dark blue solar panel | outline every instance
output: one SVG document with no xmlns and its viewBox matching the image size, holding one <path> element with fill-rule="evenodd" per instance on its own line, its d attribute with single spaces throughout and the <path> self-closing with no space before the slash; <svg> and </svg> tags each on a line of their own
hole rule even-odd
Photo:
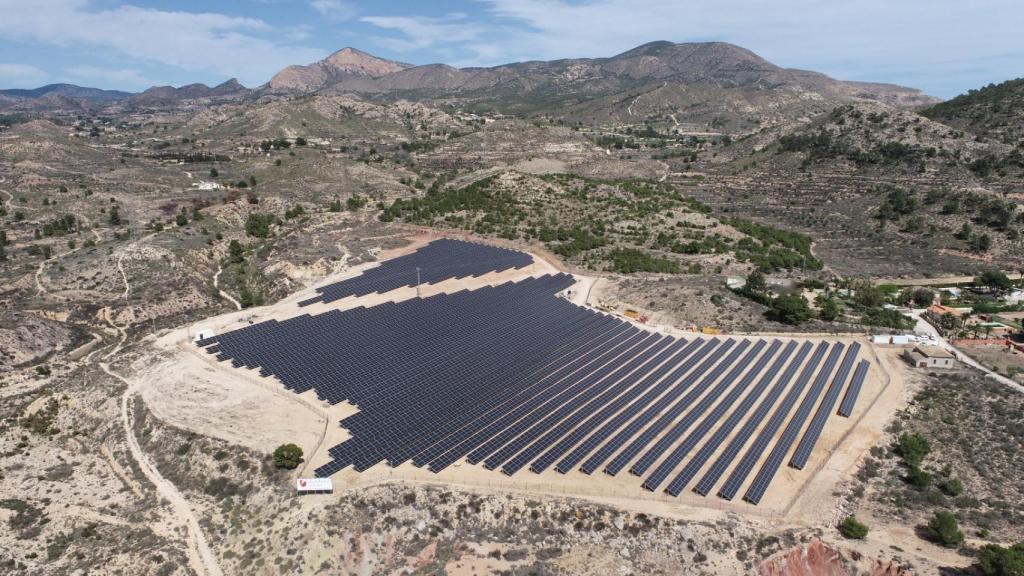
<svg viewBox="0 0 1024 576">
<path fill-rule="evenodd" d="M 579 443 L 592 431 L 603 424 L 610 424 L 609 420 L 614 414 L 634 401 L 641 406 L 648 404 L 647 398 L 653 398 L 671 384 L 671 380 L 663 377 L 693 352 L 700 344 L 699 340 L 690 343 L 676 355 L 651 372 L 646 373 L 641 381 L 630 387 L 613 401 L 608 403 L 573 429 L 571 433 L 545 452 L 530 465 L 530 469 L 538 474 L 552 465 L 563 454 L 579 444 L 576 451 L 581 452 L 576 460 L 563 470 L 560 464 L 557 470 L 563 474 L 581 460 L 590 449 Z M 678 344 L 682 345 L 686 340 L 680 340 Z M 563 463 L 572 460 L 566 459 Z"/>
<path fill-rule="evenodd" d="M 801 439 L 793 456 L 790 461 L 790 466 L 799 469 L 804 468 L 818 439 L 823 431 L 826 422 L 833 410 L 848 376 L 856 359 L 860 347 L 859 343 L 853 343 L 848 350 L 834 378 L 808 428 Z"/>
<path fill-rule="evenodd" d="M 544 405 L 544 411 L 540 414 L 535 412 L 520 419 L 469 455 L 466 459 L 473 464 L 484 459 L 486 467 L 493 468 L 500 464 L 509 453 L 501 447 L 524 431 L 538 416 L 555 413 L 567 402 L 573 402 L 582 394 L 587 394 L 591 388 L 601 382 L 610 382 L 609 376 L 622 374 L 622 365 L 618 362 L 610 362 L 562 391 Z M 652 345 L 666 345 L 658 335 L 647 334 L 638 344 L 628 349 L 622 359 L 628 367 L 635 368 L 635 363 L 642 359 L 649 353 Z"/>
<path fill-rule="evenodd" d="M 438 239 L 409 254 L 389 260 L 352 278 L 328 285 L 317 289 L 318 296 L 299 303 L 303 306 L 319 302 L 330 302 L 350 296 L 361 296 L 372 293 L 381 293 L 404 287 L 416 286 L 417 275 L 421 284 L 432 284 L 448 279 L 482 275 L 487 273 L 528 266 L 533 260 L 527 253 L 481 244 L 449 239 Z"/>
<path fill-rule="evenodd" d="M 694 379 L 686 378 L 676 383 L 679 379 L 710 353 L 716 350 L 721 342 L 717 340 L 710 340 L 692 356 L 680 363 L 666 379 L 668 383 L 674 384 L 668 391 L 649 404 L 633 404 L 595 434 L 599 442 L 620 427 L 626 425 L 580 466 L 581 471 L 591 474 L 628 440 L 647 424 L 655 416 L 688 388 Z M 699 373 L 714 363 L 718 356 L 703 362 L 695 371 Z M 585 444 L 592 442 L 589 437 Z M 595 442 L 588 450 L 597 445 Z"/>
<path fill-rule="evenodd" d="M 697 418 L 705 416 L 704 420 L 671 452 L 643 483 L 645 489 L 656 490 L 672 471 L 700 442 L 724 414 L 755 377 L 761 374 L 768 362 L 781 345 L 779 341 L 774 341 L 766 354 L 760 357 L 751 368 L 750 363 L 767 344 L 763 340 L 757 342 L 754 347 L 747 355 L 690 413 L 686 419 L 675 427 L 680 428 L 686 420 L 696 422 Z M 728 388 L 730 392 L 708 413 L 708 409 Z M 744 370 L 748 371 L 740 382 L 735 381 Z"/>
<path fill-rule="evenodd" d="M 588 437 L 556 466 L 556 470 L 562 474 L 566 473 L 579 463 L 588 454 L 616 430 L 656 399 L 699 359 L 691 356 L 704 342 L 699 338 L 689 344 L 679 355 L 645 378 L 642 386 L 636 386 L 633 396 L 643 393 L 636 401 L 630 404 L 631 397 L 622 398 L 621 405 L 609 405 L 606 412 L 597 414 L 587 427 L 581 427 L 580 434 L 582 439 L 593 427 L 600 425 L 599 429 Z M 570 442 L 563 441 L 550 452 L 560 454 L 575 444 L 575 438 Z M 623 405 L 627 406 L 606 422 L 607 417 Z M 540 468 L 534 471 L 540 472 Z"/>
<path fill-rule="evenodd" d="M 722 471 L 716 468 L 725 456 L 729 456 L 723 465 L 727 466 L 750 437 L 770 410 L 775 407 L 775 411 L 762 431 L 748 448 L 743 457 L 730 474 L 718 493 L 721 498 L 731 500 L 763 453 L 771 439 L 782 424 L 827 351 L 829 345 L 823 341 L 817 347 L 809 362 L 804 368 L 793 387 L 779 406 L 775 405 L 785 386 L 800 367 L 811 347 L 811 343 L 806 343 L 794 361 L 755 414 L 744 426 L 733 442 L 736 447 L 736 452 L 732 452 L 733 445 L 719 459 L 697 487 L 698 493 L 707 494 L 701 491 L 705 482 L 714 473 L 720 475 Z"/>
<path fill-rule="evenodd" d="M 758 341 L 750 352 L 736 365 L 740 355 L 750 345 L 750 341 L 744 339 L 737 348 L 721 363 L 712 370 L 694 390 L 692 399 L 677 412 L 673 410 L 668 413 L 681 415 L 677 422 L 643 454 L 639 460 L 631 467 L 630 472 L 635 475 L 641 475 L 647 471 L 661 455 L 685 433 L 707 410 L 713 403 L 718 401 L 725 389 L 732 384 L 749 363 L 765 345 L 764 341 Z M 700 396 L 726 369 L 732 367 L 731 371 L 696 404 L 692 406 L 688 405 Z M 645 484 L 644 487 L 650 490 L 655 489 Z M 682 411 L 684 408 L 688 410 L 684 416 Z"/>
<path fill-rule="evenodd" d="M 680 339 L 661 352 L 643 367 L 616 381 L 598 396 L 594 397 L 570 416 L 551 428 L 540 438 L 503 466 L 503 473 L 512 474 L 564 435 L 570 433 L 559 441 L 559 445 L 567 449 L 578 442 L 585 433 L 635 396 L 645 390 L 653 375 L 663 373 L 678 358 L 677 353 L 685 347 L 686 339 Z M 547 463 L 544 468 L 550 465 L 557 456 L 548 451 L 545 455 Z M 532 470 L 537 473 L 543 470 L 538 463 L 542 458 L 530 465 Z"/>
<path fill-rule="evenodd" d="M 763 392 L 776 376 L 789 359 L 796 347 L 796 343 L 791 340 L 766 373 L 762 375 L 752 371 L 749 376 L 760 376 L 760 380 L 728 418 L 716 431 L 691 460 L 666 488 L 666 492 L 676 497 L 692 479 L 733 431 L 742 418 L 748 416 L 750 410 Z M 710 480 L 710 484 L 704 491 L 702 495 L 706 495 L 717 479 L 717 475 Z M 728 448 L 724 455 L 729 461 L 721 460 L 726 464 L 731 462 L 731 458 L 735 456 L 735 451 L 730 458 Z M 735 389 L 740 391 L 749 384 L 745 376 L 743 383 Z M 739 436 L 736 438 L 745 440 L 747 436 Z M 769 357 L 774 351 L 769 351 L 765 358 Z M 777 348 L 774 342 L 772 350 Z M 723 465 L 720 470 L 725 470 Z M 808 343 L 807 349 L 811 348 Z M 752 415 L 756 418 L 757 414 Z"/>
<path fill-rule="evenodd" d="M 781 436 L 744 495 L 744 500 L 751 503 L 756 504 L 760 501 L 789 450 L 818 400 L 824 386 L 840 358 L 843 349 L 846 345 L 838 343 L 833 346 L 824 365 Z"/>
<path fill-rule="evenodd" d="M 351 438 L 327 450 L 331 460 L 315 471 L 322 477 L 350 467 L 360 472 L 383 462 L 393 467 L 409 460 L 436 472 L 463 458 L 512 475 L 527 465 L 536 473 L 553 466 L 562 474 L 578 466 L 587 474 L 604 465 L 610 475 L 639 458 L 630 470 L 639 475 L 658 465 L 643 484 L 655 490 L 693 450 L 697 453 L 665 491 L 677 495 L 728 438 L 736 436 L 695 489 L 714 484 L 777 401 L 812 348 L 809 343 L 769 392 L 768 388 L 796 348 L 776 341 L 684 341 L 647 332 L 613 317 L 571 304 L 555 295 L 575 282 L 569 275 L 558 274 L 454 293 L 262 322 L 199 342 L 215 358 L 274 377 L 295 393 L 312 390 L 327 403 L 350 402 L 360 410 L 341 421 Z M 375 268 L 376 272 L 322 288 L 316 301 L 324 301 L 409 285 L 407 267 L 418 262 L 424 283 L 507 268 L 523 260 L 486 252 L 492 248 L 445 241 Z M 861 363 L 840 408 L 854 401 L 867 364 Z M 767 397 L 738 435 L 732 431 L 767 390 Z M 467 255 L 464 265 L 450 262 L 458 254 Z"/>
<path fill-rule="evenodd" d="M 862 360 L 858 365 L 850 385 L 840 406 L 839 415 L 845 417 L 849 417 L 852 413 L 869 368 L 870 364 L 867 360 Z"/>
<path fill-rule="evenodd" d="M 559 394 L 568 394 L 567 390 L 573 382 L 578 382 L 630 348 L 644 335 L 631 326 L 624 335 L 606 342 L 542 379 L 539 385 L 532 386 L 523 394 L 516 396 L 516 401 L 498 407 L 493 414 L 483 415 L 487 422 L 471 433 L 454 435 L 431 447 L 421 455 L 417 456 L 421 463 L 428 463 L 432 471 L 440 471 L 510 426 L 519 419 L 535 410 L 540 409 L 557 398 Z"/>
<path fill-rule="evenodd" d="M 618 386 L 629 381 L 629 376 L 642 365 L 648 362 L 656 366 L 663 362 L 668 355 L 660 355 L 674 339 L 666 337 L 635 357 L 600 382 L 553 411 L 531 429 L 524 432 L 513 441 L 486 460 L 485 467 L 492 468 L 505 463 L 501 470 L 508 475 L 513 474 L 523 467 L 545 447 L 547 443 L 556 440 L 579 421 L 579 417 L 589 415 L 586 409 L 605 404 L 619 392 Z M 536 417 L 529 417 L 516 425 L 525 425 L 536 421 Z M 529 444 L 543 434 L 539 445 L 524 449 Z M 515 457 L 505 462 L 514 453 Z"/>
<path fill-rule="evenodd" d="M 735 344 L 735 340 L 729 339 L 720 346 L 699 369 L 686 378 L 687 386 L 699 380 L 699 384 L 687 393 L 683 398 L 671 405 L 668 411 L 651 424 L 649 420 L 641 418 L 636 421 L 642 426 L 646 426 L 639 436 L 605 466 L 604 472 L 612 476 L 616 474 L 639 454 L 641 450 L 674 420 L 703 390 L 709 384 L 710 372 L 706 369 L 716 362 Z"/>
</svg>

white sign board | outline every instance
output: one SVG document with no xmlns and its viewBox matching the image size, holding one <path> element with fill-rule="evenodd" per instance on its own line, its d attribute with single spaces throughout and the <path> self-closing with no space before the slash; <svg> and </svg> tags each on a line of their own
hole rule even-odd
<svg viewBox="0 0 1024 576">
<path fill-rule="evenodd" d="M 333 491 L 333 486 L 331 478 L 298 478 L 296 481 L 296 488 L 298 493 L 317 492 L 329 492 Z"/>
</svg>

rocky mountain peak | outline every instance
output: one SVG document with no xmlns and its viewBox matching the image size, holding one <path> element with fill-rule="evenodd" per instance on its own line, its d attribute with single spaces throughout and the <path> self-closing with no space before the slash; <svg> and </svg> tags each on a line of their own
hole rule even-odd
<svg viewBox="0 0 1024 576">
<path fill-rule="evenodd" d="M 411 67 L 411 65 L 377 57 L 354 48 L 346 47 L 323 59 L 320 64 L 331 67 L 337 71 L 353 74 L 358 74 L 376 77 L 399 71 Z"/>
<path fill-rule="evenodd" d="M 269 88 L 276 91 L 311 91 L 321 89 L 337 82 L 346 77 L 358 76 L 376 78 L 400 71 L 411 67 L 411 65 L 377 57 L 350 47 L 346 47 L 315 63 L 307 66 L 290 66 L 275 74 L 269 83 Z"/>
</svg>

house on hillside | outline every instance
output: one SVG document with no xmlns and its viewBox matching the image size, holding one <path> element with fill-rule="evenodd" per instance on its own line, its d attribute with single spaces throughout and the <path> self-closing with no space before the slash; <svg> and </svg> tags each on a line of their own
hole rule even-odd
<svg viewBox="0 0 1024 576">
<path fill-rule="evenodd" d="M 1016 305 L 1024 303 L 1024 290 L 1013 290 L 1004 298 L 1004 302 L 1009 305 Z"/>
<path fill-rule="evenodd" d="M 726 279 L 726 284 L 729 289 L 735 290 L 742 289 L 746 284 L 746 278 L 741 276 L 728 276 Z"/>
<path fill-rule="evenodd" d="M 927 309 L 927 312 L 937 318 L 940 318 L 948 314 L 958 319 L 962 318 L 962 314 L 958 309 L 940 304 L 934 304 Z"/>
<path fill-rule="evenodd" d="M 959 300 L 962 294 L 961 289 L 956 287 L 942 287 L 938 289 L 941 296 L 945 296 L 951 299 L 955 300 Z"/>
<path fill-rule="evenodd" d="M 951 368 L 954 366 L 955 358 L 952 353 L 936 346 L 926 345 L 918 345 L 912 349 L 905 351 L 903 355 L 905 360 L 913 366 L 920 368 Z"/>
</svg>

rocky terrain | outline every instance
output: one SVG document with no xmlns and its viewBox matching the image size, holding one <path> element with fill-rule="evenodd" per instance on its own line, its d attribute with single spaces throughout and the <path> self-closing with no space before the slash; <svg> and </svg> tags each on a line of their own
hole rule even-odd
<svg viewBox="0 0 1024 576">
<path fill-rule="evenodd" d="M 395 482 L 318 501 L 294 497 L 291 474 L 273 468 L 269 447 L 238 446 L 163 422 L 130 385 L 132 375 L 155 361 L 149 343 L 166 329 L 274 301 L 406 243 L 408 236 L 430 229 L 536 251 L 566 270 L 604 277 L 593 289 L 593 302 L 678 327 L 743 332 L 860 332 L 883 329 L 852 303 L 828 319 L 814 302 L 814 317 L 795 328 L 771 315 L 770 298 L 726 287 L 728 278 L 762 272 L 771 289 L 783 295 L 839 277 L 853 287 L 859 279 L 1019 269 L 1024 264 L 1019 81 L 984 89 L 941 104 L 913 89 L 838 81 L 813 72 L 782 69 L 735 45 L 657 42 L 612 57 L 459 69 L 441 65 L 409 66 L 346 48 L 317 64 L 288 67 L 263 87 L 187 85 L 128 94 L 65 86 L 0 92 L 0 518 L 0 566 L 13 574 L 147 574 L 228 573 L 665 573 L 862 574 L 955 573 L 973 564 L 980 545 L 1020 541 L 1022 490 L 1008 480 L 1020 466 L 1018 398 L 969 372 L 922 378 L 901 415 L 836 499 L 840 509 L 859 513 L 872 529 L 865 541 L 842 538 L 836 514 L 803 525 L 723 513 L 712 520 L 622 511 L 612 504 Z M 905 430 L 925 434 L 934 448 L 923 469 L 935 477 L 925 490 L 910 486 L 893 444 Z M 920 529 L 939 509 L 954 511 L 968 537 L 959 552 L 936 545 Z M 963 483 L 960 496 L 947 491 L 951 477 Z"/>
<path fill-rule="evenodd" d="M 1022 107 L 1024 103 L 1024 77 L 972 90 L 965 94 L 922 110 L 924 116 L 960 129 L 976 133 L 984 139 L 992 139 L 1011 146 L 1015 145 L 1019 146 L 1022 133 L 1021 123 Z"/>
</svg>

